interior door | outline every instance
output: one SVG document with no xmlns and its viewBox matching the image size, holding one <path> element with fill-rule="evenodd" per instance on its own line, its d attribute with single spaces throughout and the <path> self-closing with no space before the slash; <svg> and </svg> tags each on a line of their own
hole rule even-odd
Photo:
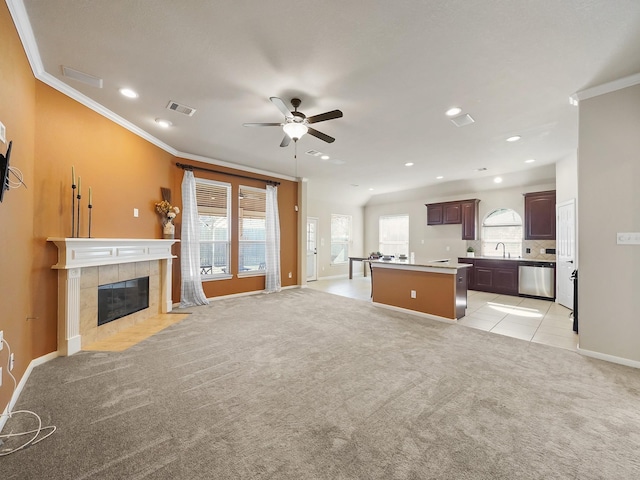
<svg viewBox="0 0 640 480">
<path fill-rule="evenodd" d="M 573 300 L 574 294 L 573 283 L 571 279 L 571 274 L 576 268 L 576 245 L 575 222 L 575 199 L 557 205 L 557 236 L 556 240 L 557 258 L 556 270 L 557 298 L 558 303 L 573 310 Z"/>
<path fill-rule="evenodd" d="M 307 229 L 306 227 L 307 235 L 306 245 L 307 257 L 307 281 L 313 281 L 317 280 L 317 232 L 318 218 L 308 217 L 307 220 Z"/>
</svg>

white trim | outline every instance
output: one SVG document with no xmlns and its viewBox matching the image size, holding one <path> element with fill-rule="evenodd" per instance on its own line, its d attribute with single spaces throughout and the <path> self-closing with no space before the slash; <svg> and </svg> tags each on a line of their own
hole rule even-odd
<svg viewBox="0 0 640 480">
<path fill-rule="evenodd" d="M 640 361 L 633 360 L 593 351 L 582 349 L 578 346 L 576 350 L 581 355 L 614 363 L 634 368 L 640 368 Z"/>
<path fill-rule="evenodd" d="M 242 171 L 269 176 L 291 181 L 297 181 L 296 177 L 266 171 L 219 160 L 209 157 L 182 152 L 167 144 L 120 116 L 76 90 L 51 74 L 45 71 L 39 52 L 35 38 L 23 0 L 6 0 L 6 2 L 35 78 L 57 90 L 107 118 L 117 124 L 137 135 L 176 157 L 198 161 L 215 165 L 227 167 Z"/>
<path fill-rule="evenodd" d="M 165 260 L 176 258 L 171 252 L 172 245 L 181 240 L 173 239 L 168 240 L 160 239 L 121 239 L 99 238 L 70 238 L 48 237 L 47 241 L 53 242 L 58 248 L 58 262 L 51 268 L 56 269 L 68 269 L 156 260 Z"/>
<path fill-rule="evenodd" d="M 581 101 L 616 91 L 639 84 L 640 84 L 640 73 L 638 73 L 603 84 L 577 92 L 569 97 L 574 101 Z"/>
<path fill-rule="evenodd" d="M 0 430 L 1 432 L 6 423 L 9 418 L 7 414 L 12 411 L 32 371 L 35 367 L 43 364 L 59 356 L 57 352 L 53 352 L 37 358 L 31 361 L 23 375 L 20 381 L 17 385 L 8 404 L 2 413 L 2 417 L 0 417 Z"/>
<path fill-rule="evenodd" d="M 426 313 L 395 306 L 380 303 L 372 301 L 372 305 L 383 308 L 400 312 L 405 313 L 424 318 L 426 318 L 442 322 L 444 323 L 453 324 L 457 323 L 457 320 Z"/>
</svg>

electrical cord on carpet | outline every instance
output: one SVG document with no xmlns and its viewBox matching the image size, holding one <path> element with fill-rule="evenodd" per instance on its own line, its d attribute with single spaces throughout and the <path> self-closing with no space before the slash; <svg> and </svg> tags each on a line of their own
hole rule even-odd
<svg viewBox="0 0 640 480">
<path fill-rule="evenodd" d="M 11 404 L 9 404 L 7 413 L 0 414 L 0 418 L 5 417 L 11 418 L 17 414 L 29 414 L 34 416 L 38 422 L 38 426 L 36 429 L 18 433 L 0 434 L 0 457 L 9 455 L 15 452 L 23 449 L 27 447 L 38 443 L 52 435 L 56 430 L 56 426 L 47 426 L 43 427 L 41 418 L 34 412 L 27 410 L 23 410 L 11 411 Z M 2 449 L 2 439 L 25 436 L 35 434 L 24 443 L 15 448 L 7 449 Z M 2 341 L 6 346 L 8 350 L 7 372 L 13 381 L 14 385 L 12 397 L 17 388 L 17 382 L 10 369 L 11 357 L 11 347 L 3 337 Z M 37 437 L 45 430 L 51 430 L 43 436 L 39 438 Z"/>
</svg>

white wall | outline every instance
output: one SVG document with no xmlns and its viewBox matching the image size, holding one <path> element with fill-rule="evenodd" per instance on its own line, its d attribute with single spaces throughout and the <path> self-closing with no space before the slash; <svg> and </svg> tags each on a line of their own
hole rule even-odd
<svg viewBox="0 0 640 480">
<path fill-rule="evenodd" d="M 318 278 L 326 277 L 345 276 L 348 274 L 348 264 L 338 265 L 331 265 L 330 249 L 331 235 L 331 214 L 351 215 L 352 219 L 352 241 L 349 254 L 351 256 L 365 256 L 365 252 L 363 246 L 363 234 L 364 230 L 363 221 L 363 208 L 360 206 L 321 200 L 314 198 L 307 198 L 307 204 L 306 213 L 308 217 L 313 217 L 318 219 Z"/>
<path fill-rule="evenodd" d="M 611 93 L 580 101 L 579 114 L 578 183 L 579 209 L 578 213 L 579 225 L 579 347 L 581 351 L 594 352 L 640 363 L 640 326 L 636 304 L 640 290 L 640 245 L 616 245 L 616 232 L 640 232 L 640 84 Z"/>
<path fill-rule="evenodd" d="M 577 151 L 569 156 L 561 160 L 556 163 L 556 203 L 562 203 L 569 200 L 578 198 Z"/>
<path fill-rule="evenodd" d="M 364 210 L 364 220 L 365 230 L 364 245 L 367 252 L 377 250 L 379 241 L 378 220 L 381 215 L 400 214 L 409 214 L 410 220 L 410 239 L 409 252 L 415 252 L 417 262 L 446 258 L 455 258 L 466 255 L 467 242 L 461 239 L 462 234 L 461 225 L 449 225 L 427 226 L 426 221 L 427 209 L 424 204 L 444 201 L 470 199 L 476 198 L 481 200 L 479 204 L 479 223 L 481 224 L 484 217 L 491 212 L 499 208 L 510 208 L 514 210 L 524 219 L 524 193 L 549 190 L 555 189 L 555 183 L 543 183 L 545 184 L 495 189 L 479 192 L 469 192 L 443 197 L 430 197 L 418 191 L 415 200 L 367 205 Z"/>
</svg>

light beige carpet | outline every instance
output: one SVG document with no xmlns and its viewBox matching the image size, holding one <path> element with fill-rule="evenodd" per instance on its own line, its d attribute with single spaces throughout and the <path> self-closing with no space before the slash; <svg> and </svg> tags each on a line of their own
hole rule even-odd
<svg viewBox="0 0 640 480">
<path fill-rule="evenodd" d="M 640 479 L 640 374 L 638 370 L 583 357 L 577 353 L 377 308 L 365 302 L 305 289 L 216 301 L 205 307 L 193 308 L 191 316 L 121 353 L 87 352 L 55 360 L 34 369 L 17 406 L 38 412 L 46 424 L 56 424 L 59 430 L 44 442 L 0 460 L 2 479 L 475 479 Z M 11 418 L 4 431 L 28 428 L 23 419 Z"/>
</svg>

